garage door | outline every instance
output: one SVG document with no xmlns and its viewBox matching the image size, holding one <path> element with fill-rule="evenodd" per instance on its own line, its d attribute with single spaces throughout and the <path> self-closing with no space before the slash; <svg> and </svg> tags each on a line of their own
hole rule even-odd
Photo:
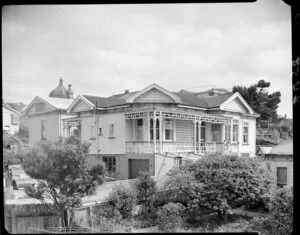
<svg viewBox="0 0 300 235">
<path fill-rule="evenodd" d="M 130 179 L 137 178 L 139 171 L 149 172 L 149 159 L 129 159 L 129 177 Z"/>
</svg>

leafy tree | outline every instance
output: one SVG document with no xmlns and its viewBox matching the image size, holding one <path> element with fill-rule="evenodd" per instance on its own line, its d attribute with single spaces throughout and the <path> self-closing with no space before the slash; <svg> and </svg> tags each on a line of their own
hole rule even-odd
<svg viewBox="0 0 300 235">
<path fill-rule="evenodd" d="M 206 156 L 205 157 L 195 162 L 188 162 L 179 169 L 175 169 L 169 172 L 170 178 L 168 184 L 173 188 L 178 190 L 179 195 L 182 199 L 184 205 L 186 205 L 190 215 L 195 216 L 196 212 L 205 209 L 216 211 L 222 220 L 225 214 L 231 213 L 231 208 L 243 205 L 247 207 L 254 207 L 264 203 L 268 194 L 268 189 L 272 181 L 271 175 L 264 166 L 259 158 L 243 158 L 235 156 Z"/>
<path fill-rule="evenodd" d="M 112 191 L 109 196 L 109 203 L 115 207 L 120 213 L 124 219 L 132 217 L 131 216 L 132 210 L 134 205 L 137 203 L 136 192 L 130 188 L 128 188 L 124 186 L 119 186 Z"/>
<path fill-rule="evenodd" d="M 76 139 L 67 139 L 64 144 L 62 141 L 55 142 L 49 141 L 42 141 L 27 151 L 23 159 L 22 167 L 23 167 L 26 174 L 33 178 L 44 181 L 44 183 L 40 183 L 37 188 L 30 188 L 31 196 L 32 196 L 44 202 L 48 199 L 52 200 L 56 210 L 60 213 L 62 226 L 68 229 L 72 226 L 73 212 L 73 208 L 80 206 L 82 202 L 81 198 L 94 192 L 96 185 L 104 183 L 105 165 L 102 161 L 88 169 L 85 159 L 86 155 L 88 154 L 89 144 L 85 142 L 83 143 Z"/>
<path fill-rule="evenodd" d="M 151 211 L 153 206 L 154 198 L 154 196 L 156 192 L 156 182 L 151 176 L 148 172 L 140 172 L 137 179 L 137 186 L 136 184 L 137 190 L 137 195 L 139 202 L 141 202 L 143 206 L 143 210 L 144 214 L 145 215 L 152 212 Z"/>
<path fill-rule="evenodd" d="M 22 141 L 18 136 L 9 134 L 10 133 L 3 133 L 3 167 L 5 167 L 11 165 L 20 163 L 21 161 L 22 154 L 21 153 L 22 145 Z M 17 149 L 17 151 L 12 151 L 12 147 L 15 146 Z"/>
<path fill-rule="evenodd" d="M 273 234 L 278 234 L 282 235 L 287 234 L 291 234 L 293 229 L 293 188 L 288 186 L 285 186 L 285 187 L 277 191 L 274 197 L 271 202 L 272 206 L 272 211 L 270 221 L 272 224 L 274 229 Z"/>
<path fill-rule="evenodd" d="M 279 91 L 268 94 L 267 88 L 270 86 L 270 82 L 267 82 L 263 80 L 261 80 L 256 84 L 252 85 L 248 88 L 244 86 L 234 86 L 232 90 L 234 92 L 239 92 L 242 96 L 249 104 L 253 110 L 261 115 L 259 119 L 260 120 L 267 120 L 271 118 L 274 120 L 277 118 L 277 111 L 278 105 L 281 101 L 280 96 L 281 98 L 281 94 Z"/>
</svg>

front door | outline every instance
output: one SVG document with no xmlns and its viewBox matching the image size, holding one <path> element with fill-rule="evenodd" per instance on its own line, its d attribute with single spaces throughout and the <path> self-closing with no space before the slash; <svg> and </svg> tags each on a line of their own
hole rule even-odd
<svg viewBox="0 0 300 235">
<path fill-rule="evenodd" d="M 132 179 L 137 178 L 139 171 L 149 172 L 150 168 L 149 169 L 150 164 L 149 163 L 149 159 L 129 159 L 129 179 Z"/>
</svg>

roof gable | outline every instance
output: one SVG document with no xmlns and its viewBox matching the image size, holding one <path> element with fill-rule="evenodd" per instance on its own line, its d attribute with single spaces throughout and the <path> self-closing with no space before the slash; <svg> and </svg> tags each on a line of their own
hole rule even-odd
<svg viewBox="0 0 300 235">
<path fill-rule="evenodd" d="M 180 97 L 173 93 L 161 87 L 154 83 L 149 86 L 138 92 L 137 92 L 130 96 L 126 98 L 126 102 L 129 103 L 138 102 L 142 102 L 143 100 L 146 102 L 163 102 L 161 101 L 167 102 L 165 101 L 169 102 L 180 103 L 181 100 Z M 148 93 L 147 95 L 145 94 Z"/>
<path fill-rule="evenodd" d="M 255 114 L 253 110 L 250 106 L 240 94 L 239 92 L 236 92 L 224 102 L 220 105 L 220 109 L 222 110 L 226 110 L 230 111 L 241 112 L 243 108 L 245 113 L 246 112 L 251 114 Z"/>
<path fill-rule="evenodd" d="M 58 98 L 47 97 L 43 97 L 37 96 L 33 98 L 33 99 L 24 109 L 22 113 L 22 115 L 39 113 L 48 112 L 56 110 L 67 110 L 67 109 L 72 102 L 74 100 Z M 42 109 L 37 108 L 37 104 L 44 104 L 44 108 Z"/>
<path fill-rule="evenodd" d="M 14 109 L 10 106 L 7 104 L 3 103 L 3 108 L 5 108 L 17 114 L 18 115 L 20 115 L 20 111 L 19 113 L 18 111 Z"/>
<path fill-rule="evenodd" d="M 67 112 L 69 113 L 83 111 L 90 110 L 94 108 L 95 106 L 91 101 L 84 96 L 80 95 L 71 103 L 72 104 L 68 107 Z"/>
</svg>

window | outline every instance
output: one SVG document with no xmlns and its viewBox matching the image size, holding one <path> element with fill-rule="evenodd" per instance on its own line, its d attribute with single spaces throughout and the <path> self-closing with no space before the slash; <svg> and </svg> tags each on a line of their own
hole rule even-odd
<svg viewBox="0 0 300 235">
<path fill-rule="evenodd" d="M 110 172 L 116 172 L 116 157 L 102 157 L 103 162 L 106 164 L 106 169 Z"/>
<path fill-rule="evenodd" d="M 110 138 L 115 137 L 115 125 L 114 124 L 110 124 L 109 127 L 109 136 Z"/>
<path fill-rule="evenodd" d="M 238 138 L 239 126 L 239 121 L 237 120 L 233 120 L 233 131 L 232 135 L 233 139 L 233 142 L 238 142 Z"/>
<path fill-rule="evenodd" d="M 244 144 L 248 144 L 249 136 L 249 129 L 248 124 L 249 123 L 245 122 L 243 124 L 243 142 Z"/>
<path fill-rule="evenodd" d="M 201 124 L 201 142 L 205 142 L 206 138 L 206 124 L 207 123 L 203 122 Z"/>
<path fill-rule="evenodd" d="M 45 103 L 39 102 L 40 103 L 36 103 L 36 110 L 37 112 L 41 112 L 45 110 Z"/>
<path fill-rule="evenodd" d="M 97 134 L 102 136 L 103 135 L 102 132 L 102 128 L 99 128 L 98 132 L 99 133 Z"/>
<path fill-rule="evenodd" d="M 41 139 L 46 139 L 46 126 L 45 128 L 46 121 L 45 120 L 41 120 Z"/>
<path fill-rule="evenodd" d="M 137 119 L 136 122 L 136 140 L 143 140 L 143 119 Z"/>
<path fill-rule="evenodd" d="M 277 186 L 281 188 L 282 187 L 286 185 L 287 185 L 287 167 L 277 167 Z"/>
<path fill-rule="evenodd" d="M 174 139 L 174 124 L 175 124 L 174 120 L 169 119 L 165 119 L 165 140 L 173 141 Z"/>
<path fill-rule="evenodd" d="M 11 123 L 13 124 L 17 124 L 18 122 L 18 116 L 14 114 L 11 114 Z"/>
<path fill-rule="evenodd" d="M 153 127 L 153 119 L 151 119 L 150 122 L 150 140 L 153 140 L 153 134 L 154 136 L 153 132 L 154 134 Z M 159 120 L 156 120 L 156 140 L 159 140 L 160 136 L 159 135 Z"/>
<path fill-rule="evenodd" d="M 246 157 L 247 159 L 250 155 L 250 153 L 241 153 L 241 157 Z"/>
<path fill-rule="evenodd" d="M 231 134 L 230 136 L 231 132 L 230 134 L 231 126 L 232 125 L 225 125 L 225 140 L 226 142 L 230 142 L 231 141 L 230 138 Z"/>
<path fill-rule="evenodd" d="M 221 125 L 219 124 L 213 124 L 211 125 L 212 137 L 212 141 L 215 142 L 221 142 Z"/>
</svg>

